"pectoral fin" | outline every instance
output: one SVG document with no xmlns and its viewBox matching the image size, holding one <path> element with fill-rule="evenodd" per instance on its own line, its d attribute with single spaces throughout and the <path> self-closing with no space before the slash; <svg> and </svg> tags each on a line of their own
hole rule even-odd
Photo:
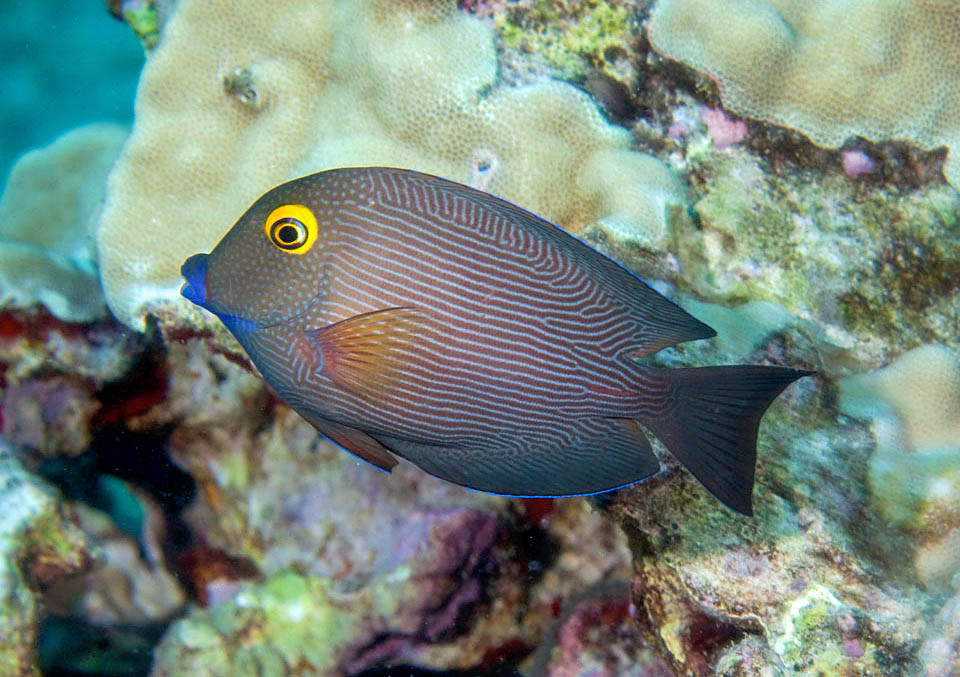
<svg viewBox="0 0 960 677">
<path fill-rule="evenodd" d="M 305 332 L 304 337 L 318 354 L 323 374 L 345 389 L 353 391 L 371 401 L 378 395 L 392 391 L 397 381 L 410 364 L 411 358 L 419 348 L 418 338 L 424 325 L 422 315 L 413 308 L 398 307 L 361 314 L 322 328 Z"/>
</svg>

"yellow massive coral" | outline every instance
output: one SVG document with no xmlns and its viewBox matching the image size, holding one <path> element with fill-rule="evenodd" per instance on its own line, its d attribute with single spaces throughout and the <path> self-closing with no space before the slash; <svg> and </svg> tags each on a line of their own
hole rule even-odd
<svg viewBox="0 0 960 677">
<path fill-rule="evenodd" d="M 846 414 L 870 421 L 878 445 L 869 463 L 869 479 L 873 502 L 885 518 L 913 533 L 919 542 L 914 558 L 914 568 L 919 579 L 929 587 L 946 587 L 957 572 L 960 553 L 960 354 L 941 345 L 926 345 L 907 352 L 890 365 L 871 373 L 849 376 L 839 382 L 840 409 Z"/>
<path fill-rule="evenodd" d="M 96 275 L 91 232 L 103 199 L 106 177 L 129 130 L 121 125 L 102 123 L 82 127 L 65 134 L 48 146 L 28 152 L 15 164 L 0 198 L 0 305 L 28 306 L 39 303 L 60 319 L 71 321 L 90 321 L 103 316 L 106 310 Z"/>
<path fill-rule="evenodd" d="M 103 286 L 112 311 L 129 326 L 142 327 L 144 313 L 159 300 L 177 300 L 180 264 L 191 253 L 209 250 L 256 197 L 275 185 L 294 176 L 337 166 L 381 164 L 414 168 L 485 188 L 574 230 L 593 222 L 635 230 L 639 244 L 651 248 L 665 243 L 668 204 L 682 202 L 682 186 L 664 165 L 631 149 L 630 133 L 606 123 L 589 97 L 570 85 L 554 82 L 515 88 L 499 85 L 492 31 L 480 21 L 458 11 L 454 1 L 432 2 L 376 0 L 286 0 L 272 4 L 256 0 L 180 0 L 144 70 L 138 93 L 134 131 L 110 180 L 98 238 Z"/>
<path fill-rule="evenodd" d="M 953 0 L 748 0 L 659 0 L 649 22 L 649 36 L 656 50 L 711 76 L 719 85 L 724 105 L 740 115 L 798 129 L 818 145 L 836 149 L 849 137 L 860 136 L 872 141 L 904 140 L 926 150 L 946 146 L 952 150 L 943 166 L 946 180 L 960 189 L 960 4 Z"/>
</svg>

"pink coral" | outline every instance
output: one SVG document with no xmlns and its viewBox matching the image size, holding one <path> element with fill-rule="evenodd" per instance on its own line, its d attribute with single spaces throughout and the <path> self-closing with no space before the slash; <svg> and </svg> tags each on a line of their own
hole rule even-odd
<svg viewBox="0 0 960 677">
<path fill-rule="evenodd" d="M 707 133 L 717 150 L 723 150 L 734 144 L 743 140 L 747 134 L 747 124 L 741 120 L 729 118 L 724 111 L 718 108 L 705 108 L 701 114 L 701 118 L 707 127 Z"/>
<path fill-rule="evenodd" d="M 670 126 L 667 133 L 670 138 L 678 140 L 690 134 L 690 128 L 686 121 L 682 120 L 678 121 L 674 121 Z"/>
<path fill-rule="evenodd" d="M 704 108 L 700 116 L 707 128 L 707 133 L 717 150 L 722 150 L 742 141 L 747 137 L 747 123 L 742 120 L 737 120 L 730 118 L 720 108 Z"/>
<path fill-rule="evenodd" d="M 851 638 L 844 640 L 844 647 L 847 654 L 850 658 L 860 658 L 864 656 L 865 652 L 859 640 Z"/>
<path fill-rule="evenodd" d="M 876 169 L 876 164 L 872 158 L 861 150 L 848 150 L 841 153 L 842 164 L 844 172 L 849 176 L 854 177 L 874 172 Z"/>
</svg>

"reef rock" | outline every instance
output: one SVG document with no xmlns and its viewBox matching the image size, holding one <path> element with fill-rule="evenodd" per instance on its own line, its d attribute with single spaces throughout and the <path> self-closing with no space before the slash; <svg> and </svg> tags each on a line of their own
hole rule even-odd
<svg viewBox="0 0 960 677">
<path fill-rule="evenodd" d="M 42 592 L 55 581 L 81 573 L 91 566 L 93 559 L 90 550 L 90 544 L 81 531 L 64 517 L 56 492 L 25 469 L 7 443 L 0 440 L 0 592 L 0 672 L 5 675 L 41 675 L 36 665 L 35 648 L 42 609 Z"/>
</svg>

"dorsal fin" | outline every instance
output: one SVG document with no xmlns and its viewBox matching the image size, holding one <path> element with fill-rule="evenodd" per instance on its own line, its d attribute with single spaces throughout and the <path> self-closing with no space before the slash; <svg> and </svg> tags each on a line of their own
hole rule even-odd
<svg viewBox="0 0 960 677">
<path fill-rule="evenodd" d="M 601 285 L 604 290 L 620 304 L 636 323 L 636 347 L 630 354 L 640 358 L 681 342 L 714 337 L 716 333 L 713 329 L 652 288 L 641 278 L 623 265 L 551 222 L 500 197 L 438 177 L 409 170 L 377 168 L 382 173 L 402 173 L 405 180 L 415 180 L 450 195 L 453 199 L 467 201 L 477 210 L 484 210 L 514 223 L 552 245 L 578 265 L 587 269 L 591 278 Z M 500 247 L 526 247 L 522 239 L 497 241 Z M 476 215 L 473 222 L 482 221 Z"/>
</svg>

